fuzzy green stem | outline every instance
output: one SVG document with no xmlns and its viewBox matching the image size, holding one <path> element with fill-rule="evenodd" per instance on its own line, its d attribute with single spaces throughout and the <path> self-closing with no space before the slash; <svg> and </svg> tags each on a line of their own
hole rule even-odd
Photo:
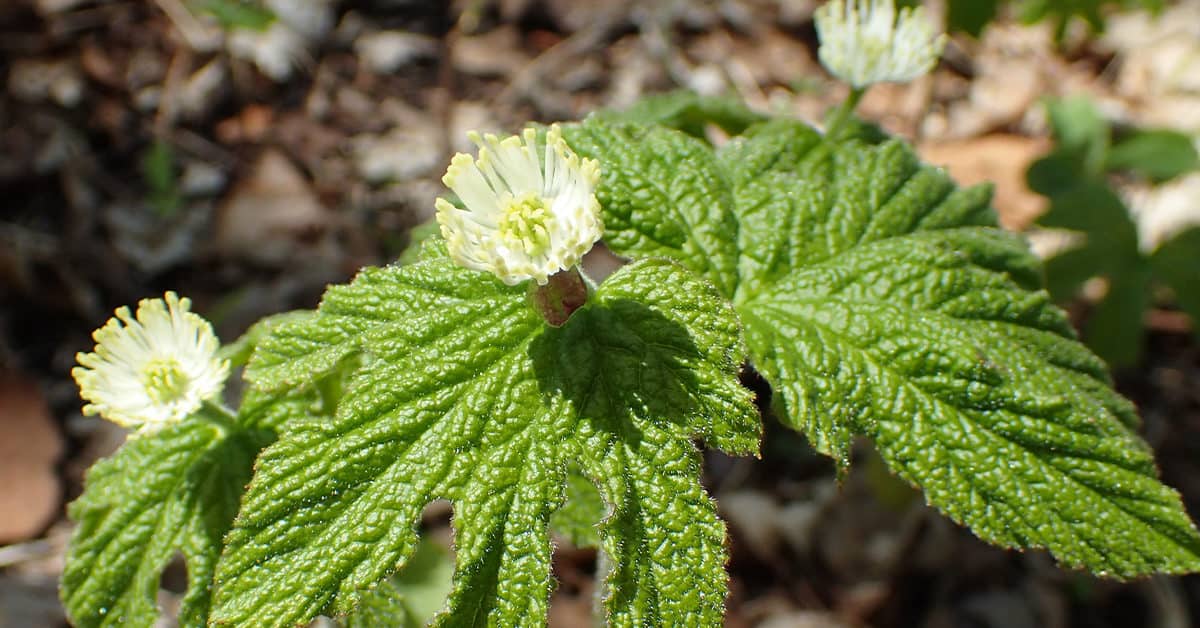
<svg viewBox="0 0 1200 628">
<path fill-rule="evenodd" d="M 586 303 L 588 296 L 588 287 L 577 266 L 551 275 L 545 285 L 530 284 L 529 297 L 532 305 L 549 325 L 556 327 L 562 327 L 573 313 Z"/>
<path fill-rule="evenodd" d="M 861 100 L 868 87 L 851 87 L 850 91 L 847 98 L 834 114 L 826 130 L 826 137 L 831 138 L 836 138 L 838 134 L 851 116 Z"/>
</svg>

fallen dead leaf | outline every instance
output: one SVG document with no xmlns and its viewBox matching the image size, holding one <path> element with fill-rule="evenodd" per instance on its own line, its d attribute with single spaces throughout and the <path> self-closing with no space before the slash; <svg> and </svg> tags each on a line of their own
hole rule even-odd
<svg viewBox="0 0 1200 628">
<path fill-rule="evenodd" d="M 403 181 L 432 173 L 443 161 L 443 151 L 441 145 L 442 133 L 439 127 L 424 126 L 420 127 L 397 127 L 383 135 L 365 134 L 352 138 L 353 152 L 358 173 L 368 182 L 374 184 L 390 181 Z"/>
<path fill-rule="evenodd" d="M 969 139 L 919 144 L 917 149 L 922 158 L 929 163 L 947 168 L 951 177 L 963 187 L 991 181 L 996 185 L 993 203 L 997 210 L 1001 224 L 1008 229 L 1021 230 L 1029 226 L 1045 209 L 1045 199 L 1028 189 L 1025 182 L 1025 173 L 1031 163 L 1051 148 L 1048 139 L 999 134 Z"/>
<path fill-rule="evenodd" d="M 436 56 L 439 45 L 438 39 L 426 35 L 401 31 L 379 31 L 365 34 L 357 38 L 354 43 L 354 49 L 360 60 L 375 74 L 389 74 L 416 60 Z"/>
<path fill-rule="evenodd" d="M 333 220 L 300 170 L 280 150 L 268 149 L 256 161 L 249 177 L 239 182 L 217 211 L 216 226 L 216 248 L 222 255 L 271 266 L 275 266 L 299 259 L 328 258 L 329 233 Z"/>
<path fill-rule="evenodd" d="M 886 131 L 910 138 L 914 136 L 928 107 L 932 88 L 932 79 L 924 77 L 907 84 L 883 83 L 868 91 L 860 106 L 861 115 L 865 118 L 878 122 Z"/>
<path fill-rule="evenodd" d="M 63 446 L 49 408 L 36 382 L 14 372 L 0 371 L 0 482 L 5 488 L 0 494 L 0 545 L 29 539 L 40 533 L 59 509 L 62 489 L 54 472 L 54 464 L 62 453 Z"/>
<path fill-rule="evenodd" d="M 454 67 L 465 74 L 488 76 L 512 76 L 529 62 L 529 57 L 521 51 L 520 35 L 514 26 L 505 25 L 483 34 L 460 38 L 455 44 L 451 52 Z"/>
<path fill-rule="evenodd" d="M 989 123 L 997 127 L 1018 121 L 1046 91 L 1043 79 L 1033 58 L 1013 58 L 997 55 L 981 59 L 977 65 L 979 73 L 970 90 L 970 103 L 976 109 L 982 112 Z"/>
<path fill-rule="evenodd" d="M 235 116 L 223 120 L 218 123 L 216 129 L 216 135 L 222 144 L 233 144 L 241 142 L 260 142 L 272 128 L 274 122 L 275 112 L 271 107 L 257 104 L 250 104 Z"/>
</svg>

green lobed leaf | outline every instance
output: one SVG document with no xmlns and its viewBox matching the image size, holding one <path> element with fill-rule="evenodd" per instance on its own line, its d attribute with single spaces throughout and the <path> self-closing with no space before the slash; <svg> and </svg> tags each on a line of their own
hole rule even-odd
<svg viewBox="0 0 1200 628">
<path fill-rule="evenodd" d="M 69 516 L 78 523 L 68 550 L 60 592 L 70 620 L 79 627 L 122 624 L 151 625 L 158 615 L 157 600 L 160 574 L 177 552 L 184 556 L 188 573 L 188 588 L 180 607 L 180 625 L 206 625 L 210 610 L 213 577 L 225 534 L 231 525 L 257 454 L 275 439 L 275 430 L 284 423 L 323 411 L 320 396 L 312 386 L 296 390 L 269 392 L 246 390 L 232 428 L 224 429 L 192 417 L 152 434 L 133 436 L 111 457 L 98 462 L 88 471 L 83 494 L 67 508 Z M 282 320 L 294 320 L 306 314 L 294 312 L 264 319 L 234 344 L 222 348 L 223 355 L 236 363 L 253 350 L 265 331 Z"/>
<path fill-rule="evenodd" d="M 1132 405 L 1111 390 L 1104 364 L 1079 344 L 1065 316 L 1038 287 L 1038 264 L 1019 239 L 987 225 L 986 197 L 955 191 L 944 174 L 918 164 L 908 149 L 898 144 L 871 146 L 837 146 L 825 170 L 795 170 L 795 160 L 781 160 L 784 170 L 796 172 L 797 181 L 776 195 L 845 210 L 813 214 L 789 245 L 805 244 L 790 266 L 793 271 L 768 290 L 739 300 L 753 360 L 781 394 L 787 413 L 822 449 L 845 461 L 851 434 L 869 435 L 890 467 L 923 489 L 928 501 L 990 542 L 1009 547 L 1045 547 L 1063 563 L 1122 578 L 1159 571 L 1186 572 L 1200 568 L 1200 540 L 1176 493 L 1158 482 L 1150 450 L 1136 434 L 1137 417 Z M 742 218 L 746 241 L 771 236 Z M 750 138 L 746 144 L 770 145 L 771 139 Z"/>
<path fill-rule="evenodd" d="M 771 291 L 743 304 L 739 309 L 746 324 L 747 339 L 756 365 L 773 384 L 785 410 L 783 421 L 804 431 L 818 450 L 837 459 L 844 467 L 848 462 L 852 435 L 865 432 L 859 416 L 863 411 L 857 392 L 869 388 L 872 373 L 856 371 L 864 366 L 838 356 L 841 350 L 855 353 L 815 323 L 802 324 L 776 305 L 792 293 L 812 290 L 807 284 L 817 279 L 832 284 L 829 290 L 858 290 L 863 310 L 891 319 L 943 286 L 960 291 L 946 296 L 945 307 L 959 308 L 967 318 L 977 303 L 996 300 L 995 309 L 1013 314 L 1024 324 L 1045 327 L 1064 334 L 1072 333 L 1065 321 L 1048 312 L 1035 310 L 1046 300 L 1042 294 L 1023 291 L 1006 273 L 988 269 L 1010 263 L 1017 269 L 1020 261 L 1006 261 L 1025 252 L 1020 242 L 984 228 L 968 228 L 924 232 L 863 245 L 851 251 L 794 273 Z M 926 361 L 927 376 L 934 377 L 957 363 L 940 361 L 936 347 L 927 346 L 928 338 L 914 334 L 928 323 L 920 312 L 902 317 L 905 322 L 889 330 L 898 338 L 886 338 L 883 332 L 856 331 L 875 334 L 868 339 L 910 352 L 912 360 Z M 845 305 L 833 299 L 818 308 L 827 310 L 833 316 L 845 315 Z M 987 354 L 971 351 L 966 352 L 981 362 Z M 905 332 L 904 324 L 914 327 Z"/>
<path fill-rule="evenodd" d="M 225 435 L 209 424 L 187 421 L 154 434 L 130 439 L 115 455 L 94 465 L 87 475 L 84 494 L 69 506 L 69 516 L 79 524 L 72 536 L 61 585 L 62 601 L 74 626 L 153 625 L 158 617 L 157 596 L 161 572 L 177 551 L 183 554 L 188 570 L 188 589 L 181 604 L 180 621 L 181 625 L 204 625 L 208 619 L 212 579 L 224 536 L 234 518 L 243 488 L 250 478 L 252 460 L 271 438 L 270 432 L 254 431 Z"/>
<path fill-rule="evenodd" d="M 929 501 L 988 541 L 1010 547 L 1046 547 L 1063 563 L 1123 578 L 1159 571 L 1186 572 L 1200 567 L 1200 541 L 1175 492 L 1158 483 L 1150 451 L 1133 431 L 1137 419 L 1132 406 L 1109 389 L 1103 364 L 1071 339 L 1067 322 L 1043 293 L 1026 292 L 1001 273 L 974 267 L 975 246 L 952 233 L 909 236 L 924 241 L 943 237 L 932 247 L 898 241 L 891 252 L 882 242 L 855 252 L 852 258 L 800 271 L 770 295 L 744 308 L 752 350 L 765 339 L 782 348 L 767 358 L 780 386 L 793 386 L 805 405 L 788 410 L 835 417 L 842 429 L 871 436 L 888 464 L 924 490 Z M 897 261 L 896 250 L 906 248 L 914 261 Z"/>
<path fill-rule="evenodd" d="M 616 254 L 640 257 L 662 256 L 679 260 L 715 284 L 723 294 L 731 294 L 737 283 L 737 242 L 729 236 L 737 233 L 737 223 L 732 212 L 733 201 L 729 188 L 712 152 L 705 143 L 682 132 L 655 126 L 648 127 L 627 123 L 606 123 L 599 117 L 580 124 L 564 126 L 563 133 L 571 147 L 582 156 L 597 159 L 602 165 L 602 181 L 596 193 L 604 211 L 605 242 Z"/>
<path fill-rule="evenodd" d="M 996 228 L 988 188 L 958 190 L 942 171 L 922 165 L 903 143 L 827 142 L 796 122 L 776 121 L 752 129 L 720 150 L 717 168 L 691 177 L 731 186 L 740 254 L 735 291 L 728 291 L 743 319 L 753 363 L 773 385 L 787 423 L 804 430 L 817 448 L 846 464 L 852 435 L 871 436 L 885 461 L 903 477 L 923 488 L 928 501 L 990 542 L 1011 547 L 1044 547 L 1064 563 L 1119 578 L 1160 571 L 1179 573 L 1200 569 L 1200 540 L 1176 493 L 1158 482 L 1152 456 L 1135 431 L 1138 420 L 1132 405 L 1112 391 L 1104 363 L 1078 343 L 1065 316 L 1040 289 L 1040 266 L 1021 240 Z M 610 235 L 625 255 L 673 255 L 694 270 L 711 273 L 712 263 L 699 264 L 687 240 L 658 248 L 629 234 L 649 230 L 626 216 L 652 216 L 659 232 L 690 234 L 688 218 L 701 213 L 685 190 L 674 193 L 675 207 L 654 207 L 638 185 L 623 185 L 618 173 L 604 205 L 620 208 Z M 661 160 L 663 142 L 644 144 L 629 131 L 600 129 L 592 122 L 587 137 L 604 137 L 603 154 L 614 160 L 645 150 Z M 704 208 L 726 195 L 706 188 Z M 692 159 L 688 168 L 712 168 L 705 160 Z M 1096 144 L 1081 131 L 1080 146 Z"/>
<path fill-rule="evenodd" d="M 524 287 L 507 287 L 490 276 L 458 268 L 435 251 L 414 265 L 365 270 L 351 285 L 330 288 L 314 322 L 278 328 L 251 364 L 250 375 L 270 387 L 301 374 L 283 361 L 306 363 L 320 372 L 338 357 L 362 351 L 365 362 L 332 421 L 288 422 L 285 436 L 264 453 L 219 567 L 216 621 L 277 626 L 299 623 L 323 611 L 349 612 L 368 588 L 407 562 L 418 541 L 414 526 L 425 504 L 442 497 L 453 502 L 457 567 L 453 591 L 438 625 L 544 625 L 551 587 L 549 520 L 563 502 L 566 466 L 573 462 L 596 483 L 614 511 L 600 533 L 615 562 L 607 606 L 613 618 L 691 618 L 701 625 L 720 622 L 725 591 L 724 530 L 699 482 L 699 460 L 691 436 L 736 453 L 756 450 L 759 429 L 756 412 L 736 377 L 742 354 L 736 318 L 712 289 L 669 261 L 645 261 L 628 266 L 608 279 L 562 329 L 548 329 L 526 302 Z"/>
</svg>

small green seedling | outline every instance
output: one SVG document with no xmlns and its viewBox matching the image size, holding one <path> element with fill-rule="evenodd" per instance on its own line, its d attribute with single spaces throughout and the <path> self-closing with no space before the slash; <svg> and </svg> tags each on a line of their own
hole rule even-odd
<svg viewBox="0 0 1200 628">
<path fill-rule="evenodd" d="M 1156 285 L 1170 287 L 1179 306 L 1195 320 L 1200 320 L 1200 228 L 1184 230 L 1149 250 L 1127 205 L 1111 186 L 1110 177 L 1120 174 L 1161 182 L 1200 169 L 1200 159 L 1189 136 L 1166 130 L 1134 130 L 1116 133 L 1087 99 L 1073 98 L 1046 104 L 1057 144 L 1052 152 L 1030 166 L 1027 177 L 1031 188 L 1050 199 L 1050 209 L 1037 221 L 1043 226 L 1074 231 L 1084 236 L 1080 244 L 1055 254 L 1046 261 L 1047 284 L 1052 297 L 1061 302 L 1073 298 L 1087 279 L 1103 277 L 1108 288 L 1084 325 L 1084 339 L 1093 350 L 1113 367 L 1135 366 L 1142 355 L 1143 314 L 1151 302 Z"/>
</svg>

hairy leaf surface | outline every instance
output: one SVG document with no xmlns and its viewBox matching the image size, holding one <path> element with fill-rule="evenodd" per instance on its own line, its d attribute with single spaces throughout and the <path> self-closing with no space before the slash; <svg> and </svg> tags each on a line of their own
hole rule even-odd
<svg viewBox="0 0 1200 628">
<path fill-rule="evenodd" d="M 594 118 L 583 124 L 564 127 L 564 134 L 573 149 L 582 156 L 596 158 L 602 165 L 602 184 L 596 193 L 604 210 L 605 242 L 617 254 L 641 257 L 669 257 L 679 260 L 712 282 L 727 296 L 737 285 L 738 243 L 736 237 L 738 226 L 732 210 L 733 202 L 730 188 L 710 148 L 702 141 L 678 131 L 656 126 L 642 126 L 626 123 L 608 124 Z"/>
<path fill-rule="evenodd" d="M 69 506 L 69 516 L 79 524 L 73 534 L 62 579 L 61 594 L 70 619 L 77 626 L 152 625 L 158 617 L 157 596 L 161 572 L 176 553 L 181 552 L 187 565 L 188 587 L 180 612 L 180 625 L 205 625 L 209 616 L 213 577 L 223 538 L 233 521 L 256 454 L 274 439 L 274 427 L 308 414 L 314 401 L 310 395 L 250 393 L 243 404 L 238 421 L 244 431 L 225 433 L 211 425 L 190 419 L 154 434 L 132 438 L 111 457 L 95 464 L 87 475 L 83 495 Z"/>
<path fill-rule="evenodd" d="M 549 520 L 563 502 L 566 465 L 573 462 L 598 485 L 615 513 L 601 530 L 606 547 L 618 549 L 608 605 L 613 617 L 689 617 L 704 625 L 720 621 L 725 588 L 723 529 L 701 485 L 693 435 L 733 452 L 757 448 L 758 418 L 736 376 L 743 355 L 735 317 L 712 289 L 669 261 L 644 261 L 627 267 L 608 279 L 562 329 L 547 328 L 527 303 L 523 287 L 507 287 L 487 275 L 458 268 L 445 258 L 433 254 L 415 265 L 366 270 L 349 286 L 331 288 L 313 322 L 279 328 L 260 352 L 263 361 L 250 371 L 266 387 L 301 376 L 295 362 L 317 371 L 331 367 L 331 358 L 362 351 L 364 364 L 331 422 L 288 423 L 286 436 L 264 453 L 220 566 L 217 619 L 235 624 L 292 625 L 323 611 L 349 612 L 363 591 L 406 563 L 418 540 L 414 526 L 424 505 L 439 497 L 453 502 L 457 567 L 453 590 L 440 625 L 543 625 L 551 590 Z"/>
<path fill-rule="evenodd" d="M 817 447 L 845 462 L 852 434 L 870 435 L 888 465 L 924 490 L 928 501 L 990 542 L 1009 547 L 1046 547 L 1063 563 L 1125 578 L 1158 571 L 1187 572 L 1200 567 L 1200 540 L 1176 493 L 1158 482 L 1151 452 L 1136 434 L 1137 417 L 1132 405 L 1111 390 L 1104 364 L 1078 343 L 1066 318 L 1039 289 L 1039 266 L 1020 241 L 994 228 L 985 192 L 956 189 L 942 172 L 920 165 L 902 144 L 826 146 L 786 138 L 786 133 L 767 126 L 747 139 L 733 142 L 722 154 L 732 170 L 745 250 L 739 304 L 753 358 L 776 388 L 790 418 L 810 435 Z M 764 256 L 749 253 L 753 241 L 771 242 Z M 815 148 L 798 157 L 793 151 L 808 144 Z"/>
<path fill-rule="evenodd" d="M 1137 417 L 1132 405 L 1112 391 L 1104 364 L 1078 342 L 1066 318 L 1041 289 L 1041 268 L 1020 240 L 996 228 L 988 188 L 958 189 L 942 171 L 922 165 L 903 143 L 831 142 L 800 123 L 778 120 L 758 126 L 720 148 L 716 164 L 689 158 L 690 177 L 729 191 L 706 190 L 703 203 L 682 191 L 668 197 L 645 195 L 636 174 L 619 168 L 604 177 L 605 210 L 619 208 L 607 225 L 614 251 L 630 257 L 671 255 L 700 273 L 727 266 L 725 248 L 699 264 L 697 252 L 708 235 L 691 236 L 696 215 L 718 215 L 714 208 L 730 198 L 738 244 L 735 281 L 717 282 L 741 313 L 753 363 L 770 381 L 785 422 L 804 431 L 819 450 L 848 465 L 851 438 L 858 433 L 873 438 L 883 458 L 895 471 L 924 490 L 928 501 L 987 540 L 1010 547 L 1044 547 L 1065 563 L 1124 578 L 1158 571 L 1185 572 L 1200 568 L 1200 540 L 1175 491 L 1159 483 L 1148 446 L 1136 435 Z M 627 152 L 652 152 L 652 159 L 670 161 L 668 130 L 657 140 L 592 120 L 568 139 L 594 154 L 620 160 Z M 639 235 L 653 230 L 697 238 L 662 247 Z"/>
</svg>

